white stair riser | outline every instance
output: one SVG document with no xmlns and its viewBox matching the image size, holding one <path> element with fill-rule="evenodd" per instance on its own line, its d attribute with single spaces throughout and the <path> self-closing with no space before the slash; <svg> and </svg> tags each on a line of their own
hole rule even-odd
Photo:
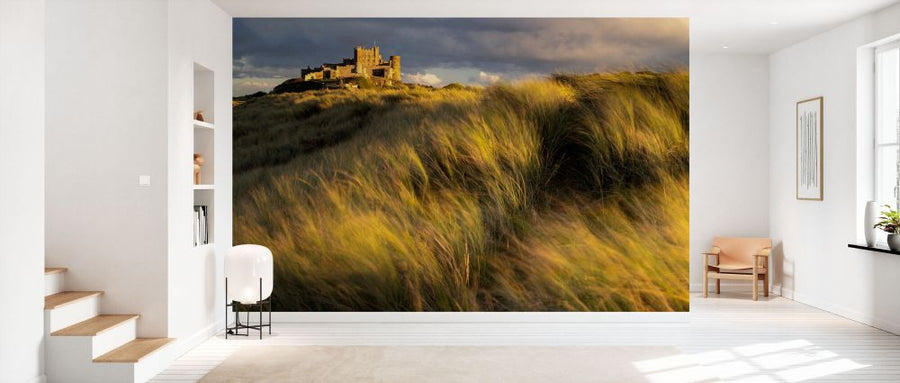
<svg viewBox="0 0 900 383">
<path fill-rule="evenodd" d="M 46 354 L 46 374 L 48 383 L 67 383 L 128 382 L 144 383 L 162 371 L 175 359 L 174 348 L 167 346 L 149 355 L 137 363 L 94 363 L 92 358 L 88 358 L 91 353 L 91 349 L 96 346 L 94 337 L 78 336 L 65 337 L 61 336 L 51 336 L 47 343 Z"/>
<path fill-rule="evenodd" d="M 45 296 L 52 295 L 64 291 L 64 279 L 65 273 L 59 273 L 45 274 Z"/>
<path fill-rule="evenodd" d="M 47 336 L 45 356 L 46 372 L 49 383 L 62 382 L 77 382 L 84 377 L 86 366 L 90 366 L 92 363 L 91 353 L 92 341 L 90 337 L 73 337 Z"/>
<path fill-rule="evenodd" d="M 94 363 L 90 357 L 92 345 L 91 337 L 51 337 L 48 342 L 45 356 L 47 383 L 62 383 L 137 382 L 134 378 L 134 365 L 119 363 Z"/>
<path fill-rule="evenodd" d="M 48 334 L 53 332 L 99 315 L 100 311 L 100 303 L 99 296 L 94 296 L 67 305 L 50 310 L 45 310 L 45 328 Z"/>
<path fill-rule="evenodd" d="M 92 380 L 86 380 L 85 383 L 90 382 L 107 382 L 144 383 L 149 379 L 142 380 L 138 380 L 135 375 L 136 364 L 124 363 L 93 363 L 91 366 L 90 376 L 96 377 Z"/>
<path fill-rule="evenodd" d="M 175 349 L 171 344 L 158 350 L 134 365 L 134 381 L 143 383 L 149 380 L 167 368 L 176 358 Z"/>
<path fill-rule="evenodd" d="M 131 320 L 126 322 L 93 337 L 92 358 L 96 358 L 135 339 L 136 337 L 136 320 Z"/>
</svg>

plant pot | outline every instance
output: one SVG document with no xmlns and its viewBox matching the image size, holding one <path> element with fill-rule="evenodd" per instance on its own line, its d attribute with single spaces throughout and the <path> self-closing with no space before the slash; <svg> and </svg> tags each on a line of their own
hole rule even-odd
<svg viewBox="0 0 900 383">
<path fill-rule="evenodd" d="M 887 236 L 887 240 L 888 246 L 892 251 L 896 251 L 900 252 L 900 234 L 888 234 Z"/>
<path fill-rule="evenodd" d="M 865 239 L 867 246 L 872 247 L 875 245 L 877 237 L 877 229 L 874 227 L 880 214 L 878 202 L 873 201 L 868 201 L 865 208 L 864 231 Z"/>
</svg>

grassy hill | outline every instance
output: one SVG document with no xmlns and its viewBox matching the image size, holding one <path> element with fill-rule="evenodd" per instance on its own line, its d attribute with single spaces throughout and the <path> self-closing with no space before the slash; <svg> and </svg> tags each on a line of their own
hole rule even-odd
<svg viewBox="0 0 900 383">
<path fill-rule="evenodd" d="M 688 310 L 688 75 L 684 73 L 621 73 L 577 76 L 561 75 L 547 79 L 477 88 L 312 91 L 265 95 L 234 106 L 234 243 L 259 243 L 272 249 L 276 261 L 275 310 L 316 311 L 680 311 Z"/>
</svg>

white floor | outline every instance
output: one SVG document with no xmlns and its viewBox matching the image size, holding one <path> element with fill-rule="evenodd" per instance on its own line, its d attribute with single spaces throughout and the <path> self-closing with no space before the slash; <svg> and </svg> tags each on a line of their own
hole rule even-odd
<svg viewBox="0 0 900 383">
<path fill-rule="evenodd" d="M 753 382 L 809 382 L 830 381 L 853 382 L 900 382 L 900 337 L 784 298 L 773 297 L 754 302 L 745 293 L 725 293 L 705 299 L 697 295 L 692 296 L 690 322 L 682 324 L 492 324 L 478 323 L 456 324 L 387 324 L 331 323 L 275 324 L 272 334 L 261 341 L 256 338 L 226 340 L 221 336 L 214 337 L 183 356 L 152 382 L 196 382 L 240 347 L 258 345 L 343 345 L 354 344 L 377 345 L 674 345 L 684 354 L 644 362 L 638 366 L 650 382 L 700 382 L 715 377 L 728 381 Z"/>
</svg>

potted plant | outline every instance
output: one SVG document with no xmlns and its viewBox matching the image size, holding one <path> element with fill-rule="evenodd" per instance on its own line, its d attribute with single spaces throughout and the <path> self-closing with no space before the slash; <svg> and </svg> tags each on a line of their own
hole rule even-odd
<svg viewBox="0 0 900 383">
<path fill-rule="evenodd" d="M 873 226 L 888 233 L 887 238 L 888 247 L 893 251 L 900 251 L 900 213 L 889 205 L 884 205 L 886 210 L 882 211 L 878 222 Z"/>
</svg>

